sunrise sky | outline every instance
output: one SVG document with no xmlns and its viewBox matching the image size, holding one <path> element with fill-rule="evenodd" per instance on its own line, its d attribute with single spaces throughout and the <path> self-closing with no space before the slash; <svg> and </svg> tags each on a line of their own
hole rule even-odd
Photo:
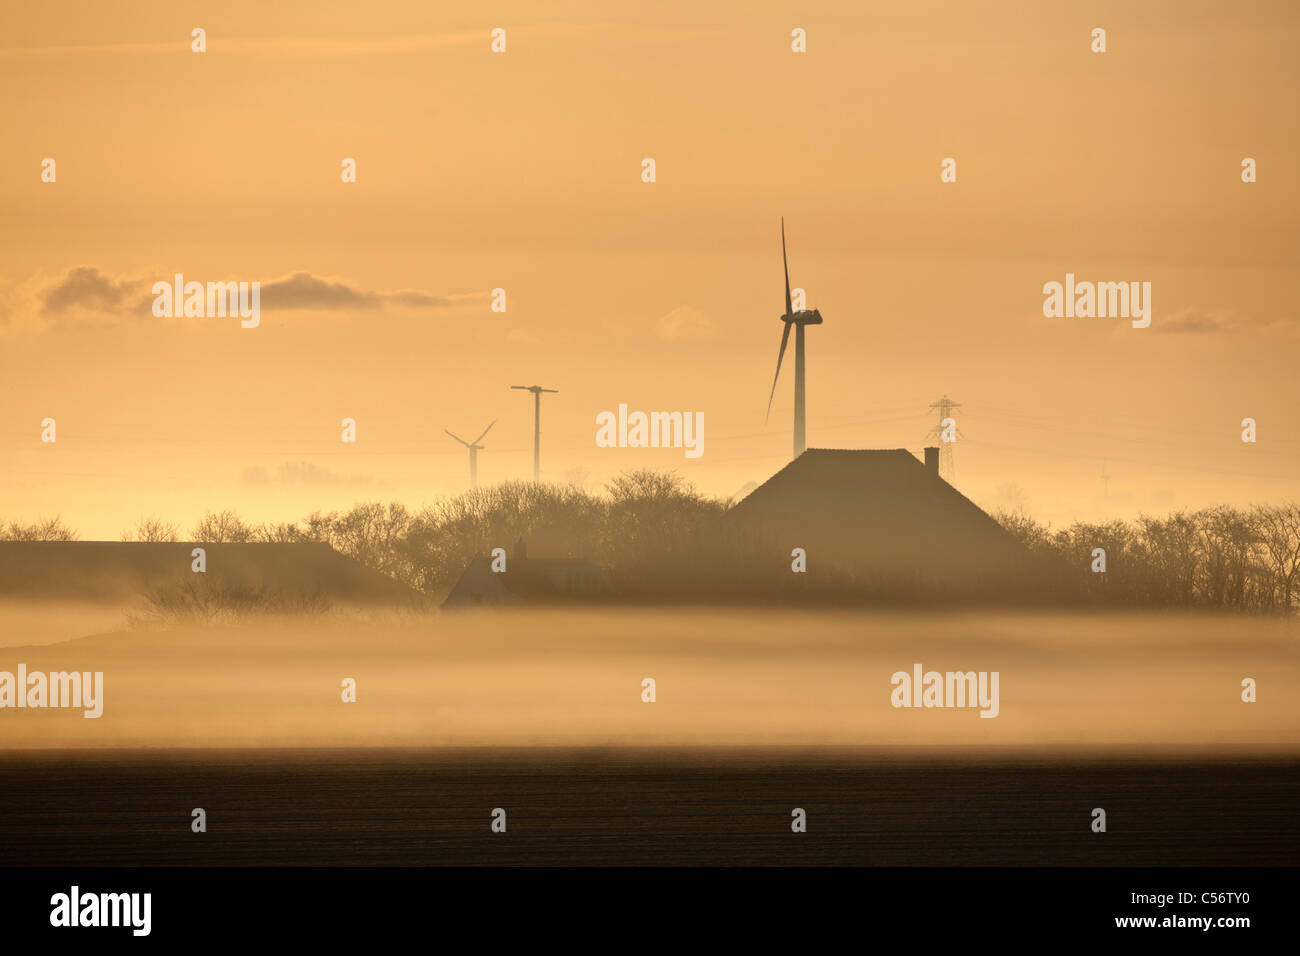
<svg viewBox="0 0 1300 956">
<path fill-rule="evenodd" d="M 234 508 L 251 520 L 283 520 L 376 498 L 418 506 L 468 486 L 468 456 L 442 429 L 472 437 L 497 418 L 478 461 L 481 484 L 532 476 L 532 398 L 508 386 L 537 383 L 560 390 L 543 401 L 542 466 L 549 481 L 583 476 L 591 489 L 625 467 L 673 468 L 710 494 L 729 495 L 779 469 L 790 457 L 793 365 L 784 367 L 770 423 L 763 423 L 784 312 L 778 225 L 785 215 L 793 281 L 826 319 L 808 335 L 808 438 L 810 447 L 922 447 L 941 394 L 960 400 L 956 486 L 983 507 L 1019 502 L 1033 515 L 1058 522 L 1295 498 L 1300 462 L 1298 414 L 1300 67 L 1290 46 L 1300 13 L 1293 3 L 659 3 L 649 6 L 585 3 L 231 3 L 9 3 L 0 13 L 3 144 L 0 154 L 0 521 L 60 514 L 86 538 L 113 538 L 147 514 L 189 526 L 207 508 Z M 262 282 L 261 327 L 241 330 L 237 319 L 155 319 L 151 285 L 178 272 L 193 280 Z M 1139 331 L 1121 319 L 1045 319 L 1042 286 L 1070 272 L 1082 280 L 1152 282 L 1153 324 Z M 635 409 L 704 412 L 704 452 L 597 448 L 594 416 L 623 402 Z M 342 418 L 357 419 L 358 444 L 340 442 Z M 491 28 L 506 28 L 508 53 L 490 52 Z M 957 159 L 958 182 L 940 183 L 942 158 Z M 508 312 L 490 311 L 489 290 L 507 289 Z M 1258 420 L 1258 444 L 1239 440 L 1245 416 Z M 358 182 L 340 182 L 342 158 L 357 159 Z M 58 443 L 40 442 L 43 418 L 57 419 Z M 1092 28 L 1106 28 L 1108 52 L 1090 52 Z M 1258 183 L 1241 182 L 1242 158 L 1258 161 Z M 192 28 L 207 30 L 207 53 L 190 52 Z M 807 30 L 807 54 L 790 51 L 793 28 Z M 657 183 L 641 182 L 642 158 L 656 159 Z M 57 160 L 57 182 L 41 182 L 43 158 Z"/>
</svg>

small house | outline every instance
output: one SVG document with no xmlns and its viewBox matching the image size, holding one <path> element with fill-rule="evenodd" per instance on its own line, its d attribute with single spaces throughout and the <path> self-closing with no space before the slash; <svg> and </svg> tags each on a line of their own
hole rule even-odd
<svg viewBox="0 0 1300 956">
<path fill-rule="evenodd" d="M 478 606 L 504 606 L 525 604 L 562 603 L 589 600 L 608 593 L 611 587 L 605 573 L 590 560 L 583 558 L 537 558 L 528 556 L 525 543 L 520 539 L 510 557 L 477 555 L 469 564 L 442 604 L 444 610 Z"/>
</svg>

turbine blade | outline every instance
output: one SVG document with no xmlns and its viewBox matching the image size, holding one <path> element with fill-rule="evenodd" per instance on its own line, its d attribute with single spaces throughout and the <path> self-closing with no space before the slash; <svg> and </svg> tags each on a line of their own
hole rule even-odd
<svg viewBox="0 0 1300 956">
<path fill-rule="evenodd" d="M 470 445 L 466 442 L 458 436 L 446 429 L 444 429 L 445 432 L 459 442 L 467 447 Z"/>
<path fill-rule="evenodd" d="M 786 322 L 784 327 L 772 389 L 769 399 L 769 403 L 765 420 L 765 424 L 770 418 L 770 413 L 771 405 L 773 400 L 782 360 L 788 341 L 791 326 L 791 322 Z"/>
<path fill-rule="evenodd" d="M 783 262 L 783 266 L 785 274 L 785 300 L 786 314 L 788 315 L 793 313 L 789 278 L 788 273 L 788 263 L 786 253 L 786 247 L 784 231 L 784 221 L 782 216 L 781 223 Z"/>
<path fill-rule="evenodd" d="M 474 441 L 473 444 L 477 445 L 480 440 L 488 433 L 495 423 L 494 419 Z"/>
</svg>

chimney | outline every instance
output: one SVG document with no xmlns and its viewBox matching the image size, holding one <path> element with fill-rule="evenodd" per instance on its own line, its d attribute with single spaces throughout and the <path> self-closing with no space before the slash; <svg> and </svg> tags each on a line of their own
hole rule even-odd
<svg viewBox="0 0 1300 956">
<path fill-rule="evenodd" d="M 516 540 L 514 558 L 517 560 L 523 560 L 527 558 L 527 551 L 524 539 L 521 537 Z"/>
<path fill-rule="evenodd" d="M 924 460 L 926 471 L 933 475 L 938 476 L 939 470 L 939 453 L 940 449 L 937 447 L 926 447 L 924 450 Z"/>
</svg>

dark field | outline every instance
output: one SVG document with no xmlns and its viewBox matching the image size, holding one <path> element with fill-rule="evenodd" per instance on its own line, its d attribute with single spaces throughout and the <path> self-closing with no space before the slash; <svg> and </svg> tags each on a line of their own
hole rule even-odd
<svg viewBox="0 0 1300 956">
<path fill-rule="evenodd" d="M 1113 757 L 1054 763 L 1002 754 L 985 760 L 845 749 L 451 749 L 123 751 L 7 753 L 0 760 L 0 865 L 531 865 L 704 864 L 1247 866 L 1296 864 L 1300 857 L 1300 760 L 1244 762 Z M 508 811 L 508 833 L 489 832 L 493 807 Z M 208 833 L 191 833 L 191 808 L 207 810 Z M 807 810 L 808 833 L 791 833 L 791 808 Z M 1090 832 L 1091 809 L 1106 809 L 1108 833 Z"/>
</svg>

